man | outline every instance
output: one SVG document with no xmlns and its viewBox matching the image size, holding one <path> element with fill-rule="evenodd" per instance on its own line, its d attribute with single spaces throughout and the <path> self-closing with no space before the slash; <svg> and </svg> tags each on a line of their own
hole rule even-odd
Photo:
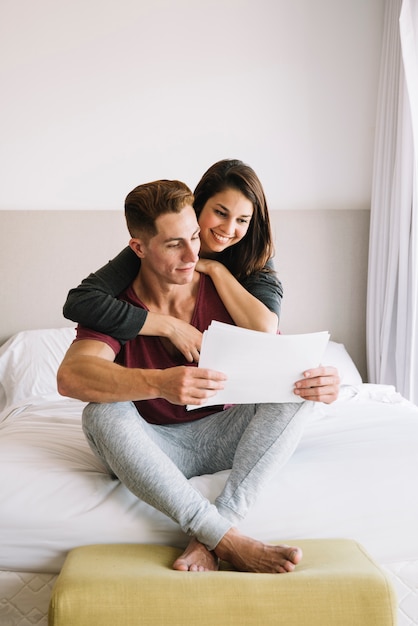
<svg viewBox="0 0 418 626">
<path fill-rule="evenodd" d="M 218 559 L 225 559 L 241 572 L 291 572 L 303 556 L 297 547 L 267 545 L 240 533 L 236 525 L 243 519 L 266 480 L 285 463 L 298 443 L 305 421 L 313 406 L 312 402 L 232 406 L 226 409 L 217 405 L 187 412 L 185 404 L 197 405 L 223 388 L 225 377 L 222 373 L 194 367 L 157 329 L 153 337 L 151 330 L 122 346 L 111 337 L 79 326 L 76 340 L 69 349 L 58 371 L 59 393 L 90 402 L 83 412 L 83 427 L 91 447 L 112 474 L 116 475 L 135 495 L 175 520 L 192 539 L 184 552 L 173 564 L 175 570 L 205 571 L 218 569 Z M 137 277 L 121 298 L 149 311 L 175 317 L 203 332 L 212 320 L 233 323 L 208 276 L 195 271 L 199 249 L 199 228 L 193 206 L 193 196 L 187 186 L 177 181 L 157 181 L 136 187 L 126 198 L 125 209 L 131 247 L 142 261 Z M 298 381 L 296 392 L 303 398 L 305 393 L 311 398 L 313 388 L 315 399 L 335 399 L 338 391 L 338 377 L 334 368 L 318 368 L 302 381 Z M 190 485 L 189 477 L 231 469 L 223 490 L 213 505 Z"/>
</svg>

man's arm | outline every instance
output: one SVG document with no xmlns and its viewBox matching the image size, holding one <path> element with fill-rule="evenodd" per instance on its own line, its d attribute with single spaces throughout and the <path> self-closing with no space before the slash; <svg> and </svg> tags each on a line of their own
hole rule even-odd
<svg viewBox="0 0 418 626">
<path fill-rule="evenodd" d="M 192 404 L 199 405 L 201 401 L 214 395 L 218 390 L 223 389 L 223 382 L 226 378 L 224 374 L 211 370 L 185 366 L 174 367 L 160 370 L 154 369 L 127 368 L 114 363 L 115 353 L 106 343 L 95 340 L 85 339 L 73 343 L 68 350 L 58 371 L 57 378 L 58 390 L 61 395 L 72 397 L 87 402 L 97 402 L 102 403 L 122 401 L 144 400 L 163 398 L 174 404 L 183 405 Z"/>
</svg>

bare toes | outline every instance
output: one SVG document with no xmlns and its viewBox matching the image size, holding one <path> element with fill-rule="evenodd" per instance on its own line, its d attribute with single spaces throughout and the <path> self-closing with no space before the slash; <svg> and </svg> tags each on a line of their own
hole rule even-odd
<svg viewBox="0 0 418 626">
<path fill-rule="evenodd" d="M 206 547 L 195 539 L 192 539 L 185 551 L 173 564 L 173 569 L 180 571 L 190 571 L 194 572 L 211 571 L 217 571 L 219 567 L 219 562 L 217 557 L 214 553 L 209 551 Z"/>
</svg>

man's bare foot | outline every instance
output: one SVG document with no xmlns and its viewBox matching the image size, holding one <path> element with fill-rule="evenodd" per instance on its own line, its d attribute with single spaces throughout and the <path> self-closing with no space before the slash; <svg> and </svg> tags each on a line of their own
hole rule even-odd
<svg viewBox="0 0 418 626">
<path fill-rule="evenodd" d="M 269 545 L 240 534 L 237 529 L 232 528 L 225 535 L 218 544 L 214 551 L 217 556 L 233 565 L 237 570 L 242 571 L 262 573 L 285 573 L 293 571 L 295 567 L 302 559 L 302 552 L 300 548 L 281 545 Z"/>
<path fill-rule="evenodd" d="M 219 568 L 219 562 L 218 558 L 214 553 L 210 551 L 201 543 L 197 539 L 193 538 L 181 556 L 173 563 L 173 569 L 181 571 L 192 571 L 196 572 L 207 571 L 217 571 Z"/>
</svg>

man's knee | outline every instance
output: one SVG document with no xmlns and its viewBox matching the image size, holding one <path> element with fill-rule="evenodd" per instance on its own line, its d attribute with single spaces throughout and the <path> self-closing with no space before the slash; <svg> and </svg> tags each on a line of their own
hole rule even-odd
<svg viewBox="0 0 418 626">
<path fill-rule="evenodd" d="M 88 403 L 84 408 L 82 414 L 82 425 L 84 432 L 89 431 L 92 425 L 96 420 L 100 410 L 101 405 L 97 403 Z"/>
</svg>

